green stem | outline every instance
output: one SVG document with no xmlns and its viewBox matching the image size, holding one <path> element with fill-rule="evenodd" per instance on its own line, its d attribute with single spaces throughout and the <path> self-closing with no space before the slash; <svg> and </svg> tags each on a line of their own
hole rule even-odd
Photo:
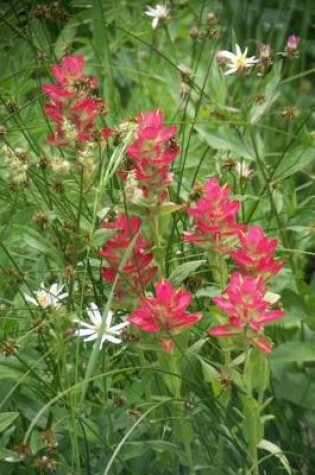
<svg viewBox="0 0 315 475">
<path fill-rule="evenodd" d="M 185 416 L 181 400 L 181 381 L 179 376 L 178 367 L 178 360 L 175 355 L 170 355 L 169 362 L 172 380 L 172 388 L 176 402 L 174 413 L 174 423 L 176 431 L 179 435 L 180 440 L 183 445 L 185 449 L 189 471 L 189 475 L 194 475 L 195 473 L 190 443 L 189 436 L 187 436 L 188 432 L 188 428 L 187 427 L 188 421 L 185 421 Z"/>
<path fill-rule="evenodd" d="M 159 230 L 159 215 L 155 208 L 150 211 L 152 236 L 154 244 L 154 255 L 158 268 L 159 280 L 165 276 L 165 267 L 163 247 L 162 248 L 161 238 Z"/>
<path fill-rule="evenodd" d="M 248 409 L 243 416 L 248 418 L 247 424 L 246 424 L 249 429 L 248 440 L 249 438 L 249 462 L 251 467 L 248 473 L 255 475 L 259 475 L 258 453 L 257 448 L 257 428 L 256 421 L 259 414 L 258 408 L 256 408 L 256 414 L 249 414 Z M 244 373 L 243 375 L 244 387 L 248 397 L 253 398 L 251 381 L 250 368 L 250 347 L 247 341 L 245 344 L 245 352 Z"/>
</svg>

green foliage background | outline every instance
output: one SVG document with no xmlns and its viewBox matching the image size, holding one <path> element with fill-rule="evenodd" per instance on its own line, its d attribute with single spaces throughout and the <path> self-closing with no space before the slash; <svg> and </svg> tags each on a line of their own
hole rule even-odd
<svg viewBox="0 0 315 475">
<path fill-rule="evenodd" d="M 78 413 L 76 408 L 88 360 L 88 352 L 80 360 L 78 345 L 73 354 L 66 331 L 74 314 L 92 297 L 104 304 L 110 294 L 99 279 L 97 256 L 90 250 L 100 244 L 96 229 L 90 241 L 86 239 L 86 232 L 96 221 L 94 210 L 95 191 L 92 185 L 84 197 L 79 191 L 79 178 L 75 175 L 62 180 L 63 190 L 42 171 L 41 160 L 59 152 L 49 147 L 45 139 L 50 127 L 43 113 L 44 96 L 40 86 L 50 81 L 50 65 L 68 54 L 84 54 L 90 73 L 100 78 L 99 92 L 108 103 L 108 125 L 115 127 L 120 122 L 153 108 L 161 108 L 169 122 L 179 125 L 179 141 L 182 152 L 175 165 L 176 184 L 171 189 L 172 200 L 185 203 L 194 184 L 214 175 L 230 183 L 242 202 L 242 222 L 259 224 L 280 240 L 280 253 L 288 265 L 274 282 L 272 290 L 281 294 L 287 317 L 268 331 L 276 346 L 270 358 L 271 380 L 267 411 L 266 439 L 281 447 L 294 473 L 311 474 L 314 466 L 315 416 L 315 238 L 314 192 L 315 120 L 314 110 L 315 32 L 315 5 L 312 0 L 294 1 L 232 0 L 212 1 L 170 1 L 171 19 L 167 27 L 152 31 L 150 19 L 144 15 L 146 1 L 74 0 L 57 3 L 26 0 L 1 1 L 0 31 L 0 105 L 1 139 L 3 143 L 28 149 L 31 159 L 31 178 L 35 186 L 19 190 L 10 189 L 5 165 L 0 160 L 0 332 L 2 340 L 17 339 L 22 348 L 17 355 L 0 357 L 0 470 L 2 474 L 43 473 L 31 464 L 9 464 L 3 460 L 23 441 L 29 443 L 33 454 L 45 453 L 40 433 L 52 424 L 57 434 L 59 474 L 101 473 L 134 474 L 157 474 L 186 473 L 184 456 L 169 432 L 169 424 L 160 421 L 174 410 L 174 404 L 158 395 L 163 382 L 153 361 L 140 362 L 133 347 L 124 352 L 110 352 L 102 360 L 93 384 L 89 386 L 84 410 Z M 218 434 L 223 433 L 228 439 L 226 473 L 241 473 L 245 457 L 238 410 L 230 412 L 225 424 L 221 423 L 225 409 L 216 378 L 221 363 L 217 347 L 202 340 L 191 348 L 182 366 L 187 392 L 187 416 L 198 435 L 196 473 L 215 473 Z M 70 282 L 69 289 L 72 299 L 65 316 L 52 324 L 53 346 L 30 321 L 31 309 L 26 307 L 22 295 L 37 288 L 40 282 L 62 280 L 68 265 L 82 270 L 76 289 Z M 204 308 L 205 299 L 217 291 L 198 251 L 184 246 L 178 238 L 188 219 L 181 215 L 168 221 L 173 231 L 167 245 L 167 269 L 179 286 L 184 281 L 187 268 L 181 266 L 182 279 L 175 271 L 179 264 L 193 263 L 188 271 L 206 283 L 196 293 L 198 309 Z M 275 54 L 273 68 L 262 77 L 225 78 L 215 60 L 218 49 L 232 50 L 236 42 L 256 55 L 262 43 L 270 43 Z M 113 206 L 119 199 L 120 188 L 112 169 L 106 184 L 106 192 L 99 197 L 101 208 Z M 244 182 L 236 179 L 226 165 L 231 160 L 244 160 L 254 169 L 253 179 Z M 286 470 L 286 461 L 270 455 L 275 448 L 270 447 L 261 463 L 261 473 L 278 474 Z M 300 35 L 299 57 L 291 61 L 284 60 L 276 53 L 283 51 L 289 34 Z M 182 94 L 181 63 L 193 70 L 189 96 Z M 52 226 L 41 228 L 32 219 L 37 212 L 44 212 Z M 154 406 L 148 405 L 144 389 L 149 383 L 156 387 Z M 206 16 L 213 11 L 219 20 L 210 28 Z M 297 118 L 287 119 L 288 107 L 298 110 Z M 253 385 L 264 386 L 253 374 Z M 51 17 L 44 12 L 47 5 L 52 9 Z M 174 453 L 181 463 L 174 466 Z"/>
</svg>

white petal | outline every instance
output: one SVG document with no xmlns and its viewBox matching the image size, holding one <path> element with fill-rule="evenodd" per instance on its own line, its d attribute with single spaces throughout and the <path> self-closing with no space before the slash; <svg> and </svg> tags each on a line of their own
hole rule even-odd
<svg viewBox="0 0 315 475">
<path fill-rule="evenodd" d="M 155 16 L 155 9 L 153 7 L 149 6 L 147 6 L 146 9 L 145 14 L 149 16 Z"/>
<path fill-rule="evenodd" d="M 95 326 L 82 321 L 78 321 L 79 324 L 80 322 L 81 327 L 92 329 L 94 332 L 95 330 Z"/>
<path fill-rule="evenodd" d="M 234 62 L 236 58 L 236 55 L 233 53 L 232 52 L 223 50 L 224 51 L 219 51 L 218 53 L 219 57 L 222 57 L 230 60 Z"/>
<path fill-rule="evenodd" d="M 128 322 L 125 322 L 118 324 L 110 328 L 109 332 L 111 333 L 115 333 L 119 334 L 123 328 L 124 328 L 130 325 L 130 323 Z"/>
<path fill-rule="evenodd" d="M 106 339 L 107 339 L 105 335 L 103 335 L 101 339 L 100 345 L 100 349 L 102 349 L 104 342 L 105 344 Z"/>
<path fill-rule="evenodd" d="M 56 297 L 56 301 L 62 300 L 63 299 L 67 297 L 68 297 L 69 294 L 68 293 L 64 293 L 60 295 L 57 295 Z"/>
<path fill-rule="evenodd" d="M 35 298 L 32 297 L 26 294 L 23 294 L 26 301 L 29 301 L 27 302 L 34 304 L 32 305 L 38 306 L 38 303 Z"/>
<path fill-rule="evenodd" d="M 243 55 L 242 54 L 242 52 L 239 45 L 237 43 L 235 46 L 236 55 L 239 56 Z"/>
<path fill-rule="evenodd" d="M 152 22 L 152 28 L 154 29 L 158 26 L 159 18 L 157 17 L 155 17 Z"/>
<path fill-rule="evenodd" d="M 102 322 L 102 316 L 96 304 L 95 303 L 91 303 L 87 309 L 87 313 L 90 319 L 95 326 L 99 326 Z"/>
<path fill-rule="evenodd" d="M 49 290 L 49 293 L 54 296 L 57 296 L 59 292 L 57 283 L 53 283 L 55 284 L 52 284 Z M 63 288 L 59 289 L 62 290 L 62 289 Z"/>
<path fill-rule="evenodd" d="M 233 68 L 229 70 L 224 73 L 224 75 L 229 75 L 234 74 L 237 70 L 234 68 Z"/>
<path fill-rule="evenodd" d="M 109 334 L 106 335 L 106 340 L 110 341 L 112 343 L 117 344 L 121 344 L 122 340 L 116 337 Z"/>
<path fill-rule="evenodd" d="M 89 336 L 82 341 L 86 342 L 93 341 L 97 339 L 98 335 L 95 333 L 93 335 Z"/>
<path fill-rule="evenodd" d="M 89 329 L 85 328 L 87 329 L 79 329 L 75 331 L 75 335 L 78 336 L 82 337 L 83 336 L 88 336 L 94 334 L 95 334 L 95 330 L 93 329 Z"/>
<path fill-rule="evenodd" d="M 107 328 L 110 328 L 112 321 L 113 316 L 113 312 L 110 310 L 109 309 L 106 316 L 106 320 L 105 324 Z"/>
</svg>

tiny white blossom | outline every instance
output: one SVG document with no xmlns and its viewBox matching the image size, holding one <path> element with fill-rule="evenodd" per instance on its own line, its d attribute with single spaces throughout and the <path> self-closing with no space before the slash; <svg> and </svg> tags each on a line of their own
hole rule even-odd
<svg viewBox="0 0 315 475">
<path fill-rule="evenodd" d="M 264 300 L 272 305 L 273 305 L 279 301 L 280 297 L 280 295 L 276 293 L 269 291 L 265 293 Z"/>
<path fill-rule="evenodd" d="M 237 175 L 239 175 L 240 178 L 244 178 L 247 179 L 252 175 L 253 171 L 246 162 L 237 162 L 235 165 L 235 171 Z"/>
<path fill-rule="evenodd" d="M 25 294 L 24 295 L 25 300 L 34 305 L 41 308 L 45 309 L 51 307 L 58 308 L 60 301 L 67 297 L 69 295 L 66 292 L 62 293 L 64 286 L 65 285 L 59 286 L 56 283 L 52 284 L 50 288 L 47 290 L 42 282 L 38 291 L 33 292 L 34 296 L 35 297 Z"/>
<path fill-rule="evenodd" d="M 157 4 L 155 7 L 147 6 L 146 9 L 145 14 L 148 16 L 153 18 L 152 24 L 152 28 L 154 29 L 158 26 L 159 22 L 164 22 L 168 20 L 169 20 L 169 9 L 164 5 Z"/>
<path fill-rule="evenodd" d="M 254 66 L 258 61 L 258 60 L 255 56 L 247 57 L 248 47 L 242 54 L 240 47 L 237 43 L 235 46 L 235 54 L 229 51 L 220 51 L 217 56 L 222 64 L 222 60 L 228 60 L 224 62 L 229 69 L 223 74 L 228 75 L 236 73 L 242 73 L 246 69 Z"/>
<path fill-rule="evenodd" d="M 95 303 L 91 303 L 87 309 L 87 313 L 90 319 L 91 323 L 87 323 L 79 319 L 75 319 L 74 322 L 79 323 L 81 327 L 75 331 L 75 335 L 82 337 L 84 342 L 95 341 L 101 333 L 100 350 L 106 340 L 112 342 L 110 343 L 119 344 L 123 341 L 119 338 L 122 331 L 125 327 L 129 326 L 129 322 L 123 322 L 119 324 L 111 326 L 113 316 L 113 312 L 109 310 L 106 316 L 105 322 L 103 324 L 103 317 L 99 309 Z"/>
</svg>

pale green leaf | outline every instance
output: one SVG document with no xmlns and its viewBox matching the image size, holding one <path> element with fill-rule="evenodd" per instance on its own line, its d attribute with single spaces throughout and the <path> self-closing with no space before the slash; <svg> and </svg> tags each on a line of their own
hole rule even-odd
<svg viewBox="0 0 315 475">
<path fill-rule="evenodd" d="M 17 418 L 19 415 L 19 413 L 17 412 L 2 412 L 4 413 L 0 413 L 0 433 L 5 431 Z"/>
<path fill-rule="evenodd" d="M 289 474 L 293 473 L 292 472 L 287 458 L 279 447 L 275 444 L 265 439 L 262 439 L 257 446 L 259 448 L 267 451 L 279 459 L 284 468 L 287 472 Z"/>
<path fill-rule="evenodd" d="M 254 154 L 249 144 L 247 144 L 244 137 L 240 138 L 236 132 L 230 128 L 224 127 L 220 127 L 207 131 L 197 125 L 195 128 L 201 138 L 213 149 L 229 151 L 235 153 L 238 157 L 242 157 L 251 160 L 255 160 Z"/>
<path fill-rule="evenodd" d="M 202 260 L 198 260 L 184 263 L 180 265 L 172 272 L 170 276 L 170 280 L 174 286 L 178 286 L 181 285 L 184 280 L 197 269 L 203 264 L 207 261 L 204 259 Z"/>
</svg>

